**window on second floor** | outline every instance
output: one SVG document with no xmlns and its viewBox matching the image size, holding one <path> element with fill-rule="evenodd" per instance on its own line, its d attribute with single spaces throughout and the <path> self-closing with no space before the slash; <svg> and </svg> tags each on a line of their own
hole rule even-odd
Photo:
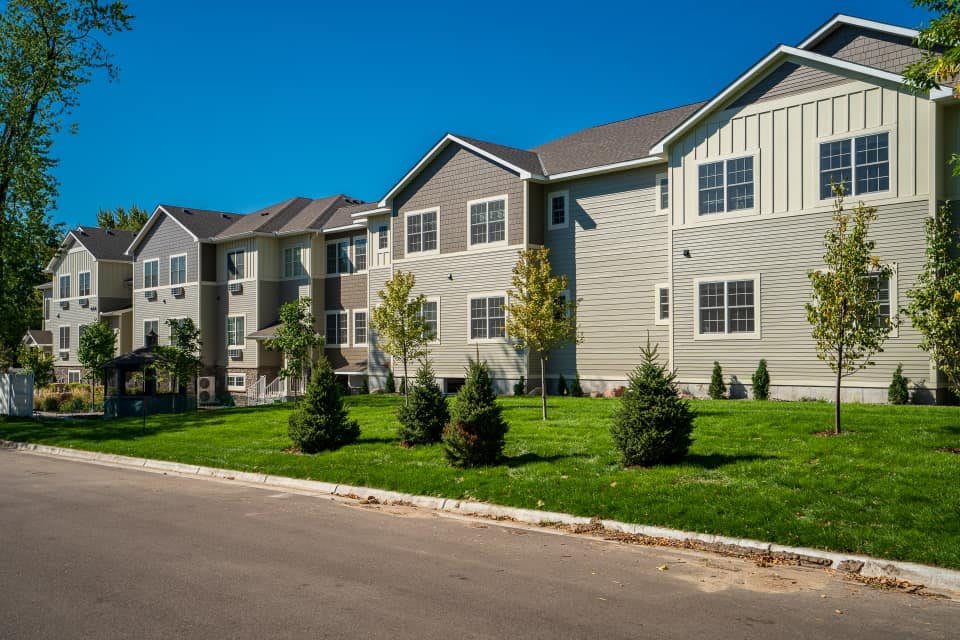
<svg viewBox="0 0 960 640">
<path fill-rule="evenodd" d="M 406 249 L 408 254 L 425 253 L 432 253 L 437 251 L 437 226 L 438 214 L 436 210 L 406 214 L 406 230 L 407 242 Z"/>
<path fill-rule="evenodd" d="M 78 273 L 78 296 L 83 297 L 89 296 L 91 292 L 91 273 L 88 271 Z"/>
<path fill-rule="evenodd" d="M 70 275 L 61 275 L 59 278 L 59 298 L 70 298 Z"/>
<path fill-rule="evenodd" d="M 367 270 L 367 239 L 365 235 L 363 236 L 356 236 L 353 241 L 354 263 L 355 271 L 361 272 Z"/>
<path fill-rule="evenodd" d="M 889 134 L 885 132 L 822 143 L 820 145 L 820 199 L 832 199 L 834 185 L 842 186 L 845 195 L 858 195 L 886 191 L 890 189 L 889 162 Z"/>
<path fill-rule="evenodd" d="M 667 284 L 656 285 L 655 292 L 656 299 L 655 302 L 656 307 L 655 316 L 655 322 L 658 324 L 668 324 L 670 316 L 670 290 Z"/>
<path fill-rule="evenodd" d="M 668 174 L 664 173 L 661 173 L 656 175 L 656 187 L 657 209 L 662 211 L 668 209 L 669 205 L 669 183 Z"/>
<path fill-rule="evenodd" d="M 231 251 L 226 254 L 227 266 L 227 280 L 241 280 L 245 278 L 245 252 L 242 250 Z"/>
<path fill-rule="evenodd" d="M 159 320 L 145 320 L 143 323 L 143 343 L 145 346 L 151 344 L 152 339 L 154 341 L 152 344 L 157 344 L 159 337 Z"/>
<path fill-rule="evenodd" d="M 70 326 L 60 326 L 59 329 L 59 350 L 68 350 L 70 347 Z"/>
<path fill-rule="evenodd" d="M 347 312 L 327 312 L 326 319 L 325 344 L 328 346 L 339 346 L 348 344 Z"/>
<path fill-rule="evenodd" d="M 505 337 L 505 296 L 470 298 L 470 336 L 472 340 L 484 340 L 501 338 Z"/>
<path fill-rule="evenodd" d="M 470 246 L 482 244 L 500 243 L 506 241 L 506 201 L 505 196 L 493 199 L 469 203 L 469 242 Z"/>
<path fill-rule="evenodd" d="M 159 262 L 158 258 L 153 260 L 145 261 L 143 264 L 143 288 L 155 288 L 158 286 L 159 270 Z"/>
<path fill-rule="evenodd" d="M 305 275 L 306 271 L 303 258 L 304 248 L 300 246 L 288 247 L 283 249 L 283 277 L 288 278 L 299 277 Z"/>
<path fill-rule="evenodd" d="M 754 157 L 746 157 L 738 158 L 701 164 L 698 169 L 699 215 L 754 209 Z"/>
<path fill-rule="evenodd" d="M 558 192 L 556 193 L 551 193 L 548 198 L 549 211 L 548 228 L 552 229 L 566 227 L 568 218 L 568 192 Z"/>
<path fill-rule="evenodd" d="M 245 346 L 245 316 L 229 316 L 227 319 L 227 346 L 231 348 L 239 348 Z"/>
<path fill-rule="evenodd" d="M 379 225 L 378 230 L 378 250 L 384 250 L 388 248 L 389 238 L 389 225 Z"/>
<path fill-rule="evenodd" d="M 366 310 L 357 310 L 353 312 L 354 320 L 354 346 L 362 345 L 366 345 L 367 341 L 367 314 Z"/>
<path fill-rule="evenodd" d="M 351 273 L 350 251 L 350 243 L 349 239 L 328 242 L 326 248 L 327 274 L 347 274 Z"/>
<path fill-rule="evenodd" d="M 170 256 L 170 285 L 180 285 L 186 283 L 186 255 Z"/>
</svg>

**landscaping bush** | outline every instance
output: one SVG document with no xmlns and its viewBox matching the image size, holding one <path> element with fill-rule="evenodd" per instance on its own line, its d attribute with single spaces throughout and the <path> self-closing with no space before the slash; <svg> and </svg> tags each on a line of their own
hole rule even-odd
<svg viewBox="0 0 960 640">
<path fill-rule="evenodd" d="M 82 397 L 74 397 L 69 394 L 62 394 L 70 397 L 61 401 L 59 407 L 59 411 L 66 413 L 77 413 L 87 411 L 87 404 Z"/>
<path fill-rule="evenodd" d="M 708 392 L 709 397 L 714 400 L 719 400 L 723 399 L 726 393 L 727 389 L 726 385 L 723 379 L 722 369 L 718 362 L 715 360 Z"/>
<path fill-rule="evenodd" d="M 752 377 L 752 382 L 753 398 L 756 400 L 769 400 L 769 392 L 770 378 L 765 359 L 761 359 L 757 369 Z"/>
<path fill-rule="evenodd" d="M 305 453 L 314 453 L 324 450 L 337 448 L 355 441 L 359 436 L 360 430 L 357 422 L 349 419 L 342 403 L 340 391 L 333 368 L 325 357 L 321 357 L 315 365 L 312 377 L 298 408 L 289 416 L 288 433 L 295 446 Z"/>
<path fill-rule="evenodd" d="M 396 393 L 396 386 L 395 381 L 392 370 L 388 370 L 387 376 L 384 387 L 384 393 Z"/>
<path fill-rule="evenodd" d="M 893 375 L 892 381 L 888 388 L 888 400 L 890 404 L 901 405 L 909 403 L 909 379 L 903 376 L 903 368 L 901 362 L 897 367 Z"/>
<path fill-rule="evenodd" d="M 440 441 L 444 427 L 450 418 L 446 398 L 435 379 L 435 374 L 429 361 L 424 361 L 418 370 L 406 403 L 402 404 L 397 416 L 400 422 L 399 436 L 403 445 L 431 444 Z"/>
<path fill-rule="evenodd" d="M 368 395 L 370 392 L 368 378 L 365 376 L 362 380 L 361 386 L 359 392 L 360 395 Z"/>
<path fill-rule="evenodd" d="M 54 395 L 48 395 L 42 398 L 42 407 L 43 411 L 48 412 L 55 412 L 59 411 L 60 405 L 60 401 L 58 397 Z"/>
<path fill-rule="evenodd" d="M 560 375 L 558 381 L 557 394 L 560 396 L 566 396 L 569 392 L 566 380 L 562 373 Z"/>
<path fill-rule="evenodd" d="M 467 377 L 456 398 L 450 422 L 443 431 L 444 453 L 450 464 L 459 467 L 473 467 L 497 463 L 501 457 L 508 425 L 502 417 L 486 364 L 471 359 L 467 371 Z"/>
<path fill-rule="evenodd" d="M 618 407 L 614 410 L 611 434 L 621 455 L 621 461 L 625 466 L 640 465 L 647 466 L 677 461 L 685 456 L 689 448 L 695 414 L 686 401 L 679 397 L 675 381 L 676 375 L 659 362 L 657 348 L 648 343 L 645 348 L 641 348 L 643 361 L 629 376 L 629 384 Z"/>
<path fill-rule="evenodd" d="M 513 392 L 515 396 L 521 396 L 525 395 L 526 389 L 526 381 L 524 376 L 521 376 L 518 382 L 514 384 L 513 388 Z"/>
<path fill-rule="evenodd" d="M 575 372 L 574 379 L 570 387 L 570 397 L 583 397 L 584 393 L 581 384 L 578 372 Z"/>
</svg>

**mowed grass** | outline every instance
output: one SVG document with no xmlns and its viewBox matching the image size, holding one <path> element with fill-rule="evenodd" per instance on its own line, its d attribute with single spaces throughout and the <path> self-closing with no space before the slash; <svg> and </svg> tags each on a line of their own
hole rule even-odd
<svg viewBox="0 0 960 640">
<path fill-rule="evenodd" d="M 960 569 L 960 456 L 939 449 L 960 446 L 960 407 L 845 405 L 845 436 L 825 437 L 813 435 L 832 426 L 831 404 L 734 401 L 694 401 L 698 413 L 693 444 L 686 462 L 674 466 L 622 469 L 608 431 L 609 416 L 617 400 L 550 398 L 551 420 L 541 424 L 537 398 L 500 398 L 509 427 L 505 462 L 493 468 L 463 470 L 447 467 L 440 445 L 406 449 L 398 445 L 395 413 L 400 399 L 386 396 L 357 396 L 346 399 L 351 415 L 361 423 L 360 442 L 337 451 L 310 456 L 286 453 L 288 407 L 279 406 L 148 417 L 145 428 L 139 419 L 82 422 L 9 420 L 0 423 L 0 438 L 334 482 L 592 516 L 924 563 Z"/>
</svg>

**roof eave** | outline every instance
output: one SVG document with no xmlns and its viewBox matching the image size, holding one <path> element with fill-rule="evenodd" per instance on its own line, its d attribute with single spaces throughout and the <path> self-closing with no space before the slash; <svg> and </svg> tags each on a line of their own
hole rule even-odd
<svg viewBox="0 0 960 640">
<path fill-rule="evenodd" d="M 351 214 L 351 218 L 365 218 L 370 216 L 379 215 L 387 213 L 391 213 L 392 209 L 389 207 L 382 206 L 378 206 L 376 209 L 368 210 L 355 213 Z"/>
<path fill-rule="evenodd" d="M 603 165 L 599 165 L 576 170 L 562 172 L 551 174 L 545 178 L 533 178 L 532 181 L 545 183 L 604 174 L 665 163 L 667 159 L 665 155 L 650 155 L 645 157 L 631 160 Z"/>
<path fill-rule="evenodd" d="M 916 38 L 920 34 L 917 30 L 890 24 L 855 17 L 843 14 L 836 14 L 813 33 L 800 43 L 796 48 L 805 49 L 814 46 L 835 30 L 839 26 L 844 25 L 857 26 L 912 39 Z"/>
</svg>

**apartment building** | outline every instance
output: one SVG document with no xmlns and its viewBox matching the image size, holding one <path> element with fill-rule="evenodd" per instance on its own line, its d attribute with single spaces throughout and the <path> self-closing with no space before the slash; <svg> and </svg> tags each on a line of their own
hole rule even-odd
<svg viewBox="0 0 960 640">
<path fill-rule="evenodd" d="M 84 370 L 77 356 L 80 336 L 86 326 L 101 321 L 105 322 L 116 332 L 116 354 L 131 351 L 132 327 L 131 288 L 132 262 L 125 252 L 134 236 L 130 232 L 81 226 L 69 231 L 64 238 L 57 254 L 45 268 L 52 277 L 52 282 L 39 287 L 43 296 L 43 325 L 41 329 L 28 331 L 22 342 L 28 346 L 40 348 L 53 354 L 55 358 L 54 376 L 58 382 L 79 382 L 83 380 Z"/>
</svg>

